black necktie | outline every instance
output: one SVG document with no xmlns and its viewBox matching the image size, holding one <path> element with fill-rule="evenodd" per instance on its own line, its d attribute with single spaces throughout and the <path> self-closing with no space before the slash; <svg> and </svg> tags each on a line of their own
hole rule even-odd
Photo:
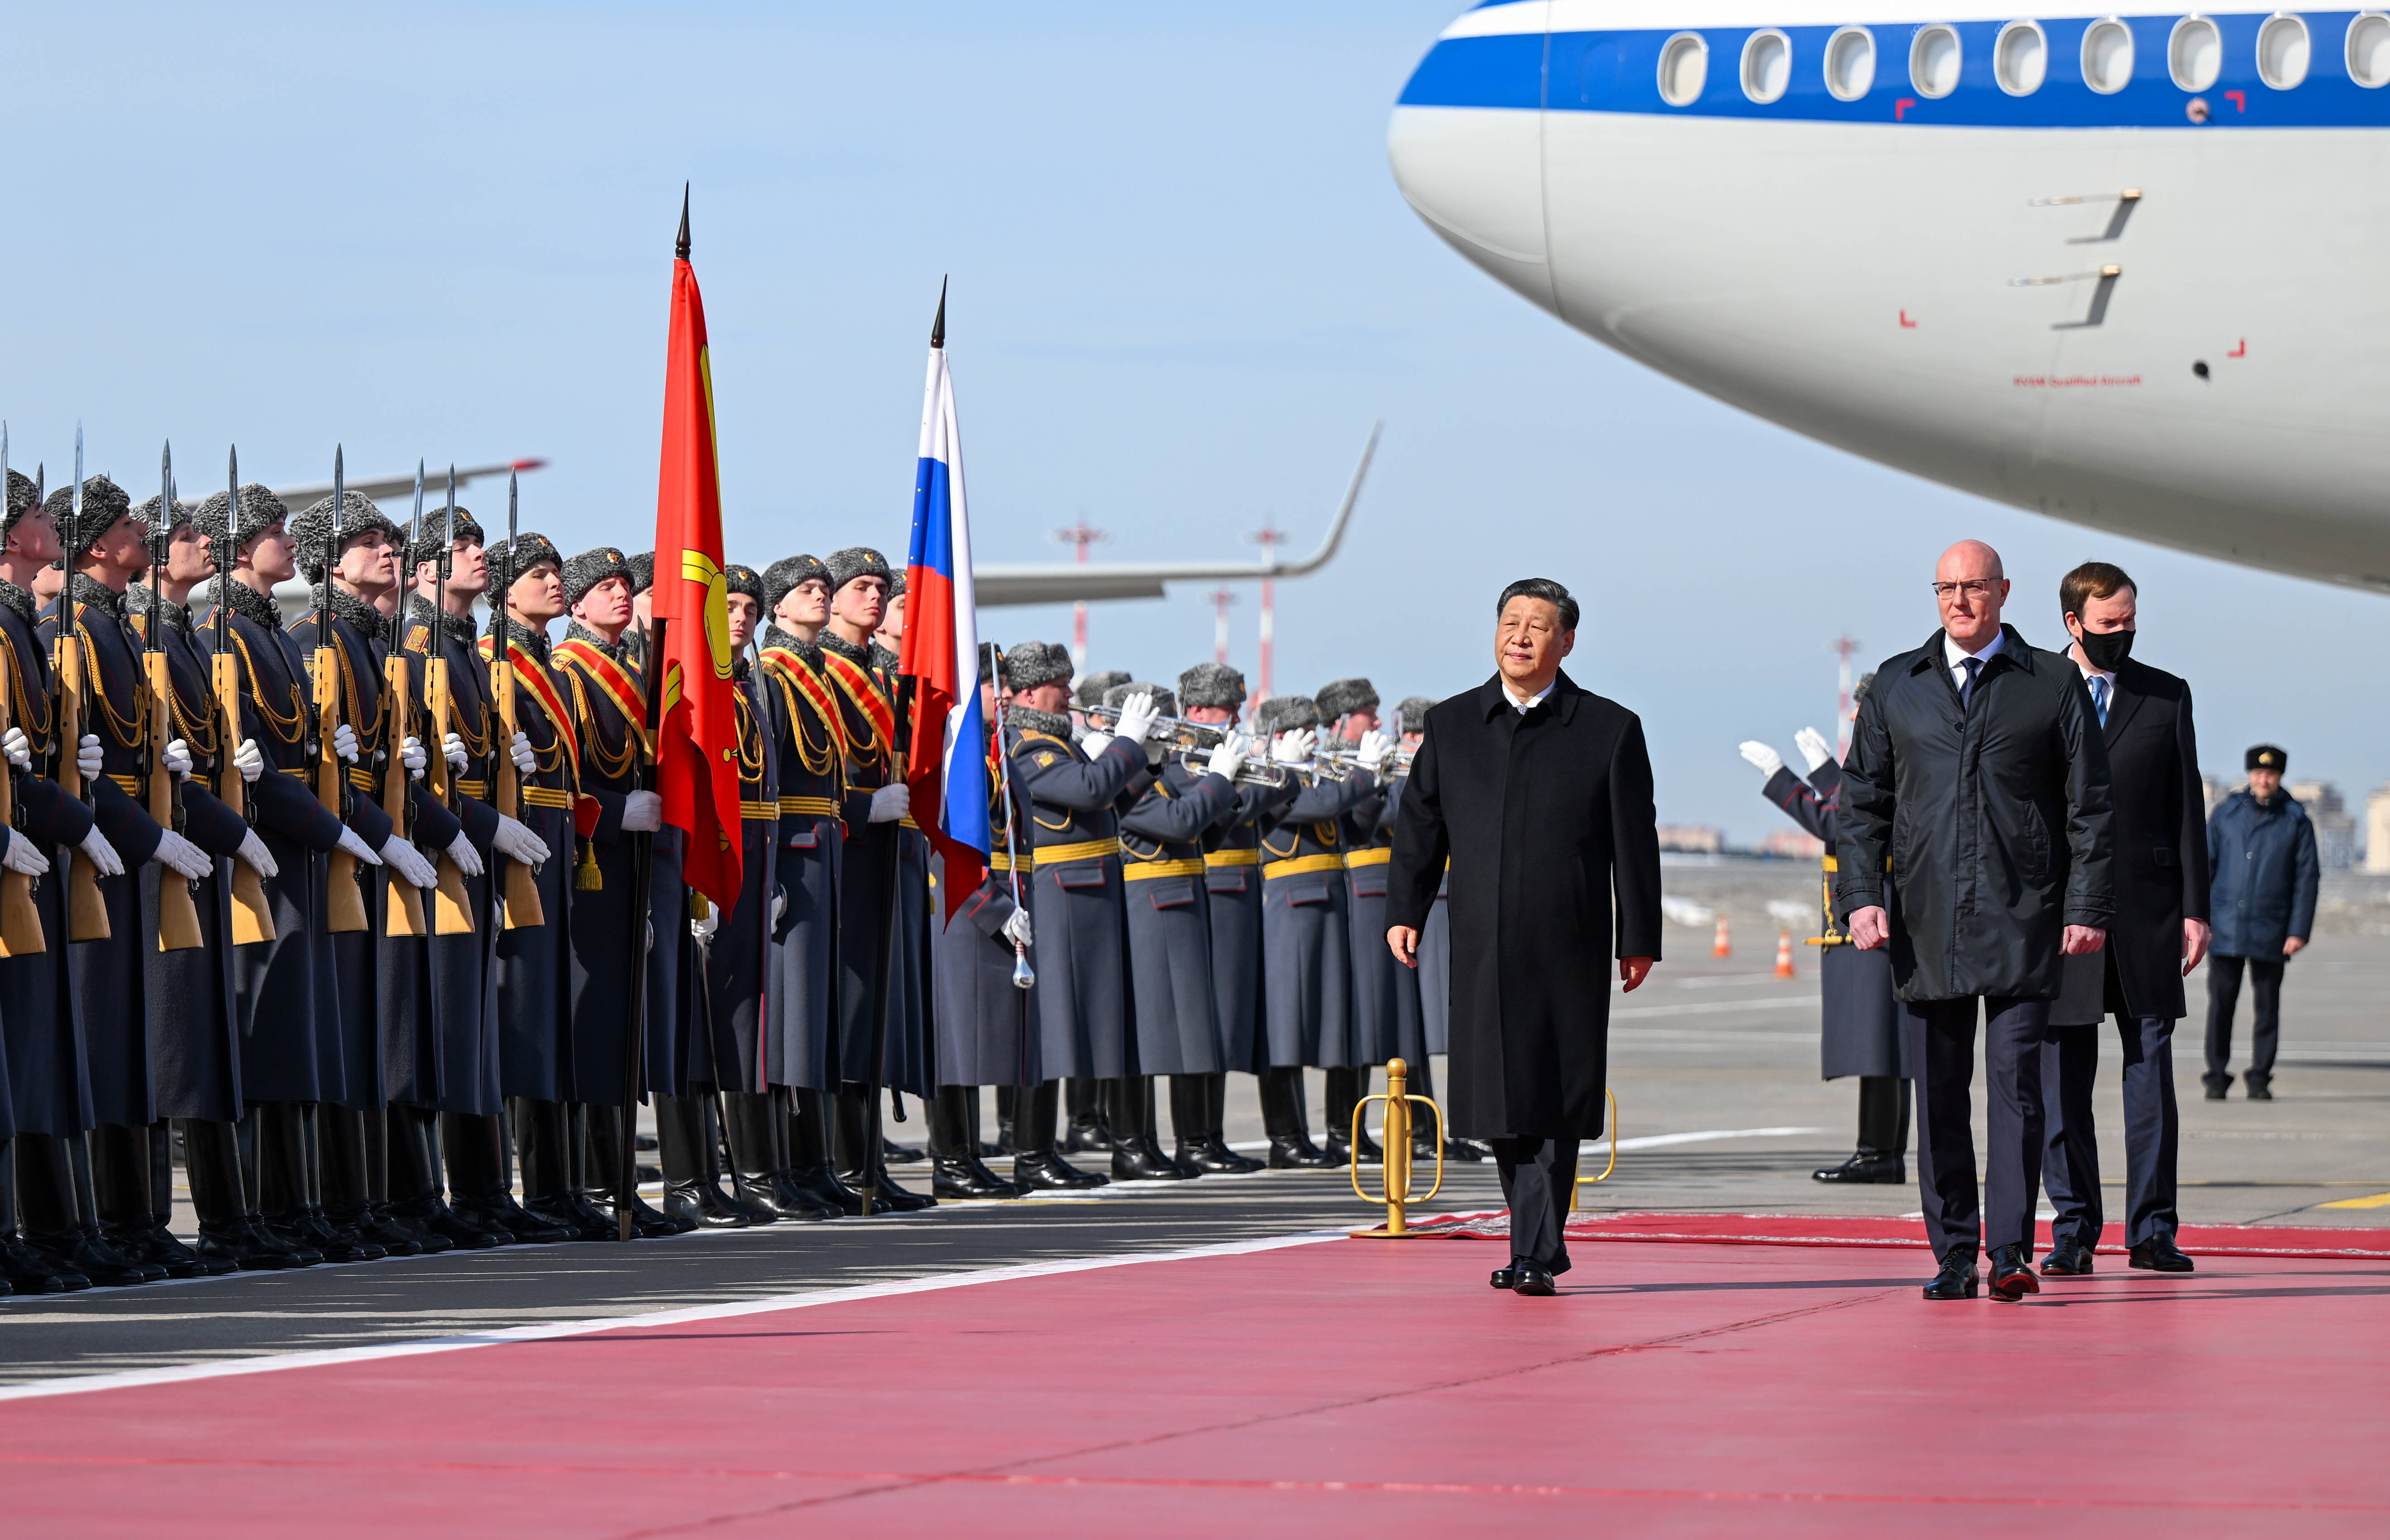
<svg viewBox="0 0 2390 1540">
<path fill-rule="evenodd" d="M 1961 660 L 1961 666 L 1967 672 L 1967 679 L 1960 693 L 1962 710 L 1969 705 L 1982 668 L 1984 664 L 1980 659 L 1971 657 Z"/>
</svg>

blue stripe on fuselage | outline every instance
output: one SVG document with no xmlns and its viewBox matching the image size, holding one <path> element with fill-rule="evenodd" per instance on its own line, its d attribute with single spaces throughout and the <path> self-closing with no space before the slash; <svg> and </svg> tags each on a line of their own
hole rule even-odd
<svg viewBox="0 0 2390 1540">
<path fill-rule="evenodd" d="M 1960 22 L 1961 71 L 1957 89 L 1938 100 L 1921 96 L 1908 79 L 1908 47 L 1925 23 L 1873 26 L 1877 65 L 1872 89 L 1853 102 L 1839 101 L 1826 88 L 1822 65 L 1831 26 L 1784 26 L 1792 46 L 1792 77 L 1783 97 L 1765 106 L 1747 99 L 1741 86 L 1741 50 L 1756 28 L 1697 29 L 1709 46 L 1708 74 L 1701 97 L 1682 109 L 1667 106 L 1658 93 L 1658 58 L 1673 30 L 1446 38 L 1422 61 L 1399 97 L 1402 106 L 1530 109 L 1752 119 L 2013 128 L 2376 127 L 2390 125 L 2390 90 L 2360 87 L 2345 74 L 2345 35 L 2355 12 L 2302 13 L 2310 30 L 2312 66 L 2305 83 L 2285 92 L 2268 87 L 2257 75 L 2255 41 L 2268 14 L 2207 16 L 2222 33 L 2221 78 L 2203 93 L 2183 92 L 2168 76 L 2167 51 L 2175 17 L 2126 18 L 2135 42 L 2134 77 L 2121 92 L 2101 96 L 2084 83 L 2079 67 L 2083 34 L 2096 18 L 2038 19 L 2049 43 L 2045 83 L 2029 96 L 2008 96 L 1993 76 L 1993 47 L 2003 22 Z M 2186 109 L 2195 94 L 2210 107 L 2207 124 L 2193 125 Z"/>
</svg>

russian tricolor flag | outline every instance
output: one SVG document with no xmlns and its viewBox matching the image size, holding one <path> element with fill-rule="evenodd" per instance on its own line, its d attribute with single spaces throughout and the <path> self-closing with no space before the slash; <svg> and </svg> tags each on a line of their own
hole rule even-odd
<svg viewBox="0 0 2390 1540">
<path fill-rule="evenodd" d="M 991 845 L 986 753 L 989 727 L 983 712 L 970 534 L 957 414 L 944 340 L 944 299 L 942 295 L 929 357 L 906 573 L 906 616 L 900 651 L 899 671 L 919 680 L 906 778 L 912 792 L 912 815 L 944 856 L 947 918 L 983 879 Z"/>
</svg>

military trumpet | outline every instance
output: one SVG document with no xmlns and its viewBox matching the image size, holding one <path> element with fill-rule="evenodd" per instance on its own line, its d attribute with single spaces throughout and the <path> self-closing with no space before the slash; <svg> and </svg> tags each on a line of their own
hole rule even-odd
<svg viewBox="0 0 2390 1540">
<path fill-rule="evenodd" d="M 1146 742 L 1163 744 L 1166 750 L 1175 749 L 1183 765 L 1195 774 L 1206 774 L 1206 766 L 1197 759 L 1218 748 L 1231 728 L 1169 716 L 1157 716 Z M 1266 739 L 1257 743 L 1234 779 L 1235 784 L 1277 788 L 1284 786 L 1286 767 L 1270 763 Z M 1093 724 L 1109 731 L 1116 725 L 1121 714 L 1120 707 L 1099 704 L 1084 709 L 1083 714 Z"/>
</svg>

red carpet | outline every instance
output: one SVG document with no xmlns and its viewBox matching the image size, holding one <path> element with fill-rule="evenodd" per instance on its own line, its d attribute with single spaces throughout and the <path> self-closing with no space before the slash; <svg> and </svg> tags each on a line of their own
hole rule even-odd
<svg viewBox="0 0 2390 1540">
<path fill-rule="evenodd" d="M 2390 1530 L 2390 1474 L 2379 1454 L 2381 1365 L 2390 1360 L 2390 1264 L 2222 1255 L 2184 1279 L 2106 1268 L 2019 1305 L 1923 1303 L 1921 1254 L 1860 1247 L 1689 1244 L 1584 1247 L 1559 1299 L 1523 1300 L 1484 1286 L 1490 1248 L 1329 1241 L 276 1372 L 0 1402 L 0 1478 L 10 1534 L 229 1536 L 1025 1534 L 1102 1528 L 1148 1536 L 1319 1533 L 1844 1535 L 1997 1522 L 2024 1534 L 2381 1534 Z"/>
<path fill-rule="evenodd" d="M 1792 1246 L 1927 1248 L 1922 1221 L 1888 1216 L 1746 1215 L 1672 1213 L 1576 1213 L 1569 1221 L 1565 1232 L 1571 1241 L 1647 1241 Z M 2185 1226 L 2176 1237 L 2178 1247 L 2193 1255 L 2302 1257 L 2390 1261 L 2390 1229 L 2353 1227 L 2298 1228 L 2268 1226 Z M 1471 1239 L 1508 1238 L 1507 1211 L 1490 1211 L 1411 1221 L 1411 1227 L 1431 1235 Z M 2128 1251 L 2122 1226 L 2111 1222 L 2098 1249 L 2099 1255 L 2124 1257 Z M 2046 1221 L 2037 1226 L 2037 1257 L 2050 1245 L 2050 1226 Z"/>
</svg>

